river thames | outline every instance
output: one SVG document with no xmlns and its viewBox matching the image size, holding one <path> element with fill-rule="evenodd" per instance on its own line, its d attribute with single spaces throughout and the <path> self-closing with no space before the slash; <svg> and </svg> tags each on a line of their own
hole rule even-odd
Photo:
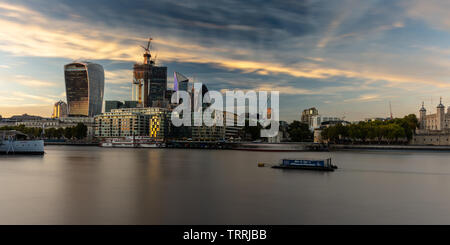
<svg viewBox="0 0 450 245">
<path fill-rule="evenodd" d="M 0 224 L 450 224 L 450 152 L 373 151 L 309 152 L 264 152 L 217 150 L 171 149 L 114 149 L 95 147 L 57 146 L 47 146 L 45 156 L 0 156 Z M 276 163 L 282 158 L 317 158 L 330 157 L 340 168 L 334 172 L 322 172 L 274 169 L 267 167 L 257 167 L 257 162 Z"/>
</svg>

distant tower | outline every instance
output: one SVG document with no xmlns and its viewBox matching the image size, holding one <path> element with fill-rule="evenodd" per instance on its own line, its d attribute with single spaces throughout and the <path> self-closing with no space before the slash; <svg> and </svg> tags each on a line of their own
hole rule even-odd
<svg viewBox="0 0 450 245">
<path fill-rule="evenodd" d="M 183 75 L 177 72 L 174 72 L 174 91 L 188 91 L 188 85 L 189 79 L 187 78 Z"/>
<path fill-rule="evenodd" d="M 423 130 L 426 129 L 426 109 L 424 107 L 424 102 L 422 102 L 422 106 L 420 110 L 419 109 L 420 114 L 419 121 L 420 119 L 419 124 L 420 122 L 419 128 Z"/>
<path fill-rule="evenodd" d="M 67 117 L 68 113 L 68 107 L 66 103 L 60 100 L 61 101 L 56 102 L 54 105 L 53 109 L 52 118 L 56 118 Z"/>
<path fill-rule="evenodd" d="M 437 107 L 437 119 L 436 117 L 437 122 L 437 126 L 436 130 L 443 130 L 444 126 L 445 112 L 445 108 L 443 104 L 442 103 L 442 96 L 440 99 L 440 103 Z"/>
</svg>

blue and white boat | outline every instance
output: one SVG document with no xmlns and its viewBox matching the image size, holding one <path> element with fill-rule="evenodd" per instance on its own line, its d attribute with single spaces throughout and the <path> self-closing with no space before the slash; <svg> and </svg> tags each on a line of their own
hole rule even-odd
<svg viewBox="0 0 450 245">
<path fill-rule="evenodd" d="M 273 168 L 290 169 L 316 170 L 323 171 L 333 171 L 338 168 L 336 167 L 338 166 L 333 165 L 330 157 L 326 159 L 282 159 L 280 164 L 278 165 L 272 166 Z"/>
<path fill-rule="evenodd" d="M 0 131 L 0 154 L 44 154 L 44 140 L 36 140 L 28 139 L 28 136 L 18 131 L 12 130 L 7 131 Z"/>
</svg>

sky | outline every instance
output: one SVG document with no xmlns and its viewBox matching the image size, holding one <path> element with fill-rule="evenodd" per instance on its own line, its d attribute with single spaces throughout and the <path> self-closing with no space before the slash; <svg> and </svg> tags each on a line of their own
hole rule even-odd
<svg viewBox="0 0 450 245">
<path fill-rule="evenodd" d="M 131 100 L 132 65 L 136 62 L 143 62 L 141 45 L 145 45 L 149 36 L 153 37 L 152 50 L 157 56 L 157 65 L 168 66 L 169 88 L 173 82 L 173 72 L 177 71 L 187 76 L 192 81 L 205 83 L 209 90 L 280 90 L 280 119 L 288 121 L 299 120 L 303 108 L 316 107 L 321 115 L 342 117 L 350 121 L 389 116 L 389 101 L 395 118 L 417 112 L 423 101 L 429 113 L 434 113 L 441 95 L 445 106 L 450 106 L 450 1 L 442 0 L 366 0 L 362 1 L 346 0 L 284 0 L 208 1 L 150 0 L 98 0 L 94 1 L 44 0 L 0 0 L 0 114 L 4 117 L 25 113 L 50 117 L 53 104 L 60 99 L 65 100 L 65 90 L 63 66 L 75 60 L 87 60 L 101 64 L 105 70 L 105 100 Z"/>
</svg>

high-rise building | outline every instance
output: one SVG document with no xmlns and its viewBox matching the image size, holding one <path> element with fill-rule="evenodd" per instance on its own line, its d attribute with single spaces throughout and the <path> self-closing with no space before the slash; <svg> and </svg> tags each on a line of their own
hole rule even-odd
<svg viewBox="0 0 450 245">
<path fill-rule="evenodd" d="M 114 100 L 105 100 L 104 103 L 105 104 L 104 108 L 104 112 L 109 112 L 113 109 L 118 109 L 123 107 L 123 102 Z"/>
<path fill-rule="evenodd" d="M 67 117 L 68 115 L 68 108 L 67 104 L 63 101 L 59 100 L 61 101 L 56 102 L 54 105 L 52 114 L 52 118 L 56 118 Z"/>
<path fill-rule="evenodd" d="M 174 72 L 174 91 L 188 91 L 188 85 L 189 79 L 183 75 L 177 72 Z"/>
<path fill-rule="evenodd" d="M 318 110 L 314 107 L 311 108 L 303 110 L 301 117 L 301 122 L 307 124 L 308 124 L 309 127 L 312 127 L 312 117 L 318 115 Z"/>
<path fill-rule="evenodd" d="M 138 107 L 150 107 L 155 106 L 160 107 L 166 103 L 165 93 L 167 89 L 167 67 L 160 67 L 155 65 L 155 58 L 152 59 L 150 51 L 150 47 L 152 39 L 150 37 L 146 47 L 143 47 L 145 51 L 143 55 L 144 59 L 144 63 L 138 63 L 134 64 L 133 71 L 133 77 L 134 75 L 132 90 L 132 100 L 138 101 Z"/>
<path fill-rule="evenodd" d="M 83 116 L 92 117 L 101 113 L 104 91 L 104 70 L 101 65 L 89 62 L 74 62 L 76 63 L 71 63 L 64 66 L 65 76 L 66 92 L 68 107 L 68 116 Z"/>
<path fill-rule="evenodd" d="M 104 112 L 112 112 L 110 111 L 114 109 L 129 108 L 136 108 L 138 102 L 136 101 L 123 101 L 109 100 L 105 100 L 104 104 L 105 104 L 104 108 Z"/>
<path fill-rule="evenodd" d="M 156 106 L 160 104 L 163 104 L 163 101 L 165 101 L 165 93 L 167 89 L 167 67 L 163 67 L 153 66 L 151 68 L 149 89 L 148 100 L 148 106 Z"/>
<path fill-rule="evenodd" d="M 133 69 L 133 87 L 136 87 L 135 92 L 132 99 L 137 100 L 139 105 L 142 107 L 147 107 L 148 105 L 148 88 L 150 80 L 150 73 L 151 65 L 150 63 L 146 63 L 147 61 L 147 56 L 145 56 L 150 54 L 145 53 L 147 54 L 144 54 L 144 59 L 145 63 L 143 64 L 137 64 L 139 63 L 134 64 Z M 144 90 L 142 92 L 142 88 L 143 86 Z"/>
</svg>

